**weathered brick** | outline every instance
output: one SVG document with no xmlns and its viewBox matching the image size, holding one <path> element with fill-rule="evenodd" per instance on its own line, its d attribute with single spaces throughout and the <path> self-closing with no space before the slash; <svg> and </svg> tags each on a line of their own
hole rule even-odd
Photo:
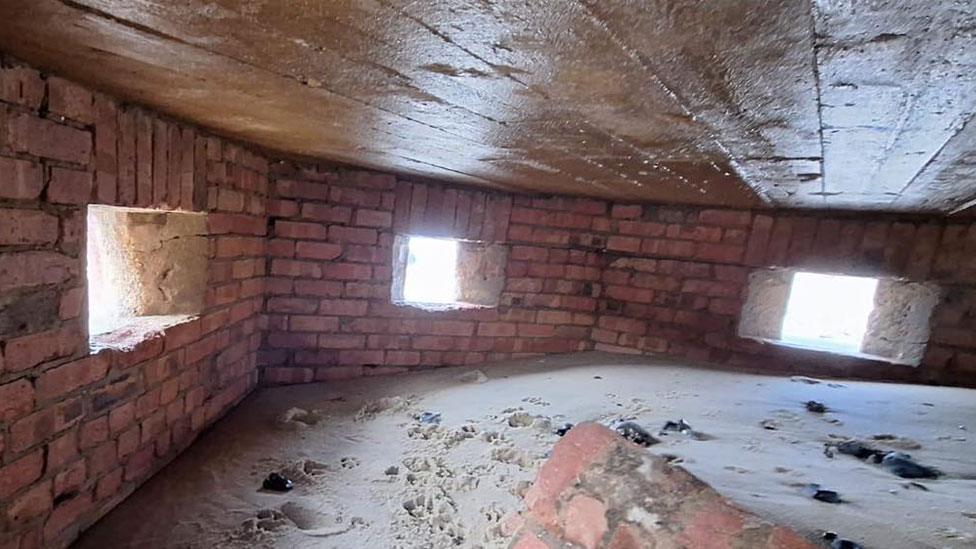
<svg viewBox="0 0 976 549">
<path fill-rule="evenodd" d="M 94 383 L 104 378 L 108 371 L 109 363 L 107 355 L 101 354 L 81 359 L 46 371 L 37 380 L 37 395 L 39 400 L 45 400 L 59 398 L 77 389 Z"/>
<path fill-rule="evenodd" d="M 32 200 L 39 197 L 43 186 L 42 171 L 38 163 L 27 160 L 4 157 L 0 156 L 0 198 L 22 200 Z"/>
<path fill-rule="evenodd" d="M 11 148 L 15 151 L 66 162 L 85 165 L 90 162 L 92 147 L 92 135 L 88 132 L 28 114 L 18 114 L 10 118 L 8 129 L 8 139 Z"/>
<path fill-rule="evenodd" d="M 51 244 L 57 240 L 59 232 L 59 221 L 57 217 L 39 210 L 13 209 L 0 209 L 0 246 L 9 245 L 36 245 Z"/>
<path fill-rule="evenodd" d="M 31 453 L 0 467 L 0 500 L 6 500 L 12 495 L 40 478 L 44 467 L 44 455 L 42 450 L 37 450 Z"/>
</svg>

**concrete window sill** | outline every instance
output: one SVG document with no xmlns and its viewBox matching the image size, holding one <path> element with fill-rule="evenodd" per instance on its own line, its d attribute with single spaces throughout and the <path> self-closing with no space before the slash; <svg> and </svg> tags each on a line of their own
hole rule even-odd
<svg viewBox="0 0 976 549">
<path fill-rule="evenodd" d="M 159 315 L 136 317 L 131 319 L 123 325 L 109 332 L 98 334 L 92 334 L 89 338 L 90 351 L 94 354 L 104 350 L 129 351 L 135 349 L 142 342 L 161 334 L 168 328 L 198 319 L 197 315 Z"/>
<path fill-rule="evenodd" d="M 770 339 L 748 336 L 741 336 L 745 338 L 774 346 L 832 355 L 852 357 L 904 366 L 918 367 L 918 363 L 908 359 L 902 360 L 892 357 L 887 357 L 860 352 L 834 349 L 824 346 L 808 345 L 780 340 Z"/>
</svg>

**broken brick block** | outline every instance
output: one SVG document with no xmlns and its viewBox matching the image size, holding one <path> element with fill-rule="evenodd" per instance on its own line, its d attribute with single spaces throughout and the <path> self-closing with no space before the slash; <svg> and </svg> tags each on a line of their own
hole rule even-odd
<svg viewBox="0 0 976 549">
<path fill-rule="evenodd" d="M 697 477 L 617 435 L 613 431 L 594 423 L 582 423 L 570 430 L 554 447 L 551 457 L 541 468 L 533 485 L 525 495 L 526 507 L 518 518 L 510 516 L 505 522 L 522 525 L 511 546 L 518 549 L 569 547 L 620 549 L 640 549 L 656 547 L 724 548 L 729 547 L 812 549 L 816 546 L 792 530 L 762 519 L 734 505 Z"/>
</svg>

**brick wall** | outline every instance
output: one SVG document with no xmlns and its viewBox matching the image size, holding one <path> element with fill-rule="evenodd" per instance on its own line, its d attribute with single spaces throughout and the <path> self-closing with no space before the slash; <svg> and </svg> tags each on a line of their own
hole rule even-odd
<svg viewBox="0 0 976 549">
<path fill-rule="evenodd" d="M 597 325 L 592 334 L 597 349 L 654 353 L 724 364 L 744 370 L 783 373 L 800 373 L 898 381 L 929 382 L 976 386 L 976 247 L 976 224 L 939 218 L 931 219 L 880 215 L 838 214 L 830 216 L 788 212 L 774 215 L 742 211 L 629 205 L 616 205 L 606 226 L 609 241 Z M 931 340 L 922 366 L 912 367 L 760 343 L 736 337 L 736 327 L 747 289 L 747 278 L 753 269 L 772 266 L 803 268 L 815 271 L 874 276 L 889 276 L 918 281 L 935 281 L 942 289 L 942 298 L 933 314 Z"/>
<path fill-rule="evenodd" d="M 971 222 L 913 216 L 757 212 L 655 205 L 615 204 L 589 199 L 508 195 L 398 180 L 393 176 L 280 162 L 272 168 L 271 230 L 268 317 L 270 330 L 263 357 L 269 383 L 289 383 L 392 372 L 452 364 L 470 364 L 535 354 L 593 348 L 615 352 L 657 354 L 760 372 L 842 376 L 870 379 L 976 385 L 976 227 Z M 736 328 L 751 270 L 774 266 L 938 282 L 944 295 L 934 314 L 931 342 L 923 366 L 911 367 L 760 343 L 737 337 Z M 430 312 L 390 305 L 391 242 L 394 233 L 477 239 L 511 245 L 505 290 L 497 310 Z"/>
<path fill-rule="evenodd" d="M 398 180 L 392 175 L 279 162 L 272 165 L 271 224 L 268 248 L 271 258 L 267 305 L 267 339 L 262 355 L 265 379 L 268 383 L 292 383 L 401 372 L 417 368 L 478 363 L 532 355 L 591 349 L 589 331 L 594 321 L 599 285 L 602 243 L 589 240 L 587 233 L 593 216 L 607 211 L 604 203 L 581 200 L 540 200 Z M 511 245 L 506 271 L 507 277 L 499 308 L 432 312 L 391 304 L 392 245 L 394 233 L 461 238 Z M 538 231 L 519 223 L 524 205 L 536 204 L 557 219 L 560 227 Z"/>
<path fill-rule="evenodd" d="M 260 344 L 259 319 L 264 294 L 267 161 L 235 145 L 61 80 L 0 60 L 0 436 L 0 547 L 54 547 L 67 545 L 79 531 L 109 510 L 257 385 L 256 352 Z M 88 352 L 84 269 L 85 205 L 93 203 L 209 212 L 209 280 L 204 313 L 195 321 L 175 326 L 127 351 Z"/>
</svg>

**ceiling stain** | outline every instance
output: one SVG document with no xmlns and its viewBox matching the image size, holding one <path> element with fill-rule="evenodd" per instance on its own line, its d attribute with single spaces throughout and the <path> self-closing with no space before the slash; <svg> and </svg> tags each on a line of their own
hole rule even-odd
<svg viewBox="0 0 976 549">
<path fill-rule="evenodd" d="M 772 208 L 834 208 L 947 213 L 969 207 L 976 198 L 976 1 L 969 1 L 699 0 L 427 0 L 0 0 L 0 49 L 36 65 L 233 137 L 278 151 L 472 185 L 540 193 L 564 193 L 623 200 Z"/>
</svg>

